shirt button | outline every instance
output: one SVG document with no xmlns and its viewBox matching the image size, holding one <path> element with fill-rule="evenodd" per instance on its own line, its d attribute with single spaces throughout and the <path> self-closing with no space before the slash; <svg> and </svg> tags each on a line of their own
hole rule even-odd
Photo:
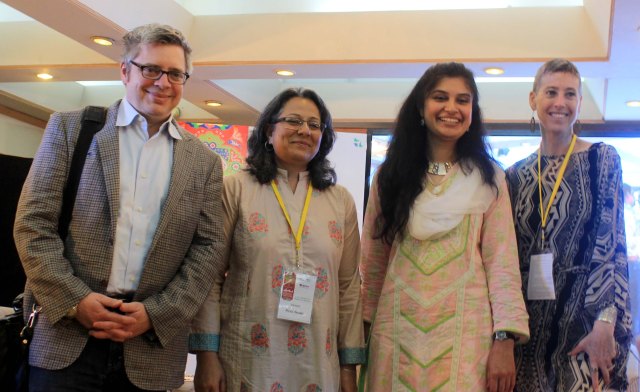
<svg viewBox="0 0 640 392">
<path fill-rule="evenodd" d="M 147 173 L 142 173 L 141 176 L 141 178 L 146 179 L 148 177 Z"/>
<path fill-rule="evenodd" d="M 136 211 L 139 212 L 143 211 L 142 210 L 142 208 L 140 207 L 136 207 Z"/>
<path fill-rule="evenodd" d="M 135 243 L 136 246 L 140 246 L 141 245 L 141 241 L 140 240 L 136 240 Z"/>
</svg>

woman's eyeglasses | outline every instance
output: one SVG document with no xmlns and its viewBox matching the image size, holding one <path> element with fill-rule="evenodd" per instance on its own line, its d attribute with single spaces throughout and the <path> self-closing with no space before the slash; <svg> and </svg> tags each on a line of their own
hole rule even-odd
<svg viewBox="0 0 640 392">
<path fill-rule="evenodd" d="M 297 131 L 306 123 L 310 131 L 320 133 L 325 130 L 326 125 L 316 120 L 303 120 L 298 118 L 292 117 L 283 117 L 274 121 L 274 123 L 284 123 L 285 128 Z"/>
</svg>

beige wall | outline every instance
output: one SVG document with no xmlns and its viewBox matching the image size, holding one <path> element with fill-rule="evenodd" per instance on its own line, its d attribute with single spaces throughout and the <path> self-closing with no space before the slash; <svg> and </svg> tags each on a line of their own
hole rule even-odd
<svg viewBox="0 0 640 392">
<path fill-rule="evenodd" d="M 31 158 L 34 156 L 40 143 L 44 130 L 38 127 L 19 121 L 7 116 L 0 114 L 0 154 Z"/>
</svg>

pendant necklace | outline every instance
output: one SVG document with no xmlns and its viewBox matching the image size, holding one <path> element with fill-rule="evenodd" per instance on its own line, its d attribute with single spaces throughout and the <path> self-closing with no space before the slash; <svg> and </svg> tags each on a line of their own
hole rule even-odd
<svg viewBox="0 0 640 392">
<path fill-rule="evenodd" d="M 439 176 L 445 176 L 455 163 L 456 162 L 429 162 L 428 164 L 427 173 Z"/>
</svg>

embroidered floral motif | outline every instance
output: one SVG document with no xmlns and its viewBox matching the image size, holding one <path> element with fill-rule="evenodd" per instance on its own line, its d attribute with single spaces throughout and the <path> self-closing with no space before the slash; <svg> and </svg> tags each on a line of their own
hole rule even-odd
<svg viewBox="0 0 640 392">
<path fill-rule="evenodd" d="M 246 383 L 242 382 L 241 381 L 240 388 L 240 392 L 252 392 L 252 390 Z"/>
<path fill-rule="evenodd" d="M 310 384 L 306 387 L 305 392 L 322 392 L 322 388 L 316 384 Z"/>
<path fill-rule="evenodd" d="M 276 382 L 271 386 L 270 391 L 271 392 L 284 392 L 284 390 L 283 385 L 278 382 Z"/>
<path fill-rule="evenodd" d="M 314 294 L 315 298 L 321 298 L 328 292 L 329 286 L 328 275 L 327 270 L 321 267 L 317 267 L 316 270 L 317 275 L 316 286 Z"/>
<path fill-rule="evenodd" d="M 302 353 L 307 346 L 307 340 L 304 325 L 298 323 L 294 323 L 289 327 L 288 336 L 288 351 L 295 355 Z"/>
<path fill-rule="evenodd" d="M 283 269 L 284 269 L 282 264 L 278 264 L 280 265 L 275 266 L 272 271 L 272 291 L 278 295 L 280 295 L 281 288 L 283 281 Z"/>
<path fill-rule="evenodd" d="M 329 233 L 330 237 L 336 246 L 340 246 L 342 244 L 343 240 L 343 230 L 342 225 L 338 223 L 335 221 L 329 221 L 328 225 Z"/>
<path fill-rule="evenodd" d="M 332 347 L 332 335 L 331 330 L 329 327 L 327 330 L 325 346 L 325 350 L 328 357 L 332 356 L 331 355 Z"/>
<path fill-rule="evenodd" d="M 260 355 L 265 353 L 269 347 L 269 339 L 267 331 L 264 325 L 260 324 L 254 324 L 251 328 L 251 342 L 252 350 L 256 355 Z"/>
<path fill-rule="evenodd" d="M 266 218 L 262 214 L 255 212 L 257 213 L 252 213 L 249 217 L 248 230 L 252 236 L 256 239 L 260 239 L 264 237 L 268 231 L 268 225 L 266 222 Z"/>
</svg>

